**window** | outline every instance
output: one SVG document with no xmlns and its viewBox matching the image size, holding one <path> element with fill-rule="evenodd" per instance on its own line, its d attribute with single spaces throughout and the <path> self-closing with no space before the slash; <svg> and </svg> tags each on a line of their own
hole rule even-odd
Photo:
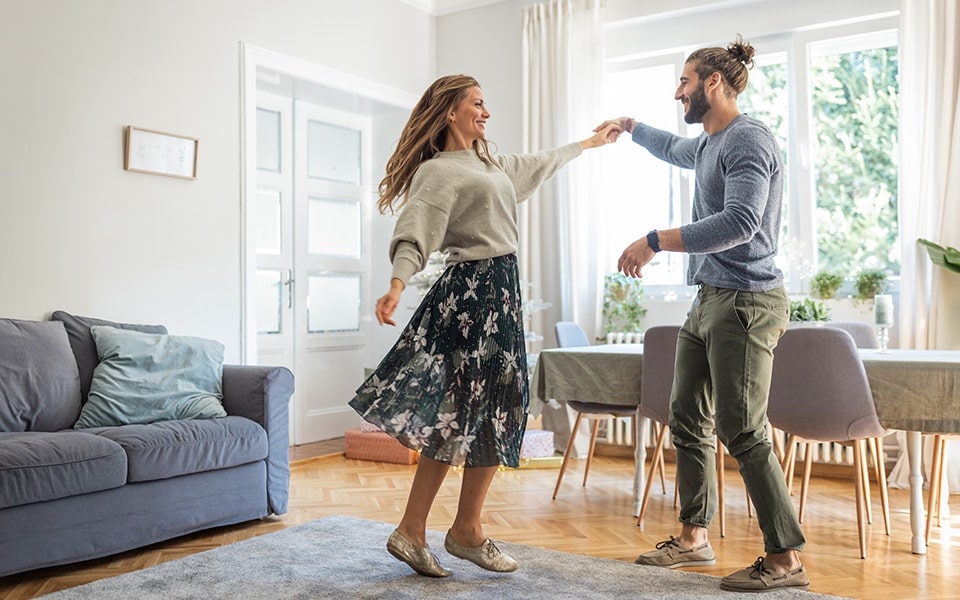
<svg viewBox="0 0 960 600">
<path fill-rule="evenodd" d="M 817 261 L 820 269 L 827 269 L 850 276 L 862 269 L 878 269 L 899 276 L 900 259 L 898 227 L 898 179 L 897 156 L 898 122 L 898 55 L 894 34 L 831 41 L 810 46 L 810 67 L 812 122 L 814 131 L 815 207 Z"/>
<path fill-rule="evenodd" d="M 685 176 L 683 171 L 655 158 L 640 146 L 624 140 L 605 149 L 603 160 L 603 199 L 606 216 L 606 227 L 601 258 L 604 274 L 615 272 L 620 255 L 627 246 L 654 228 L 665 229 L 677 227 L 689 220 L 693 178 Z M 608 74 L 606 81 L 604 114 L 614 116 L 641 116 L 646 124 L 682 135 L 696 135 L 700 128 L 691 134 L 673 97 L 679 78 L 683 57 L 675 55 L 649 61 L 630 69 Z M 642 279 L 649 292 L 650 286 L 682 286 L 685 280 L 686 256 L 674 253 L 661 253 L 646 270 Z"/>
<path fill-rule="evenodd" d="M 821 269 L 830 269 L 852 279 L 862 269 L 882 269 L 895 277 L 899 275 L 897 172 L 898 68 L 895 30 L 873 31 L 841 36 L 834 30 L 813 31 L 752 42 L 757 49 L 768 53 L 756 55 L 748 86 L 738 99 L 740 110 L 766 123 L 777 138 L 785 159 L 784 198 L 778 261 L 791 294 L 805 292 L 804 281 Z M 617 144 L 604 153 L 604 180 L 609 228 L 603 260 L 611 271 L 624 247 L 652 228 L 670 228 L 689 222 L 693 175 L 670 167 L 634 144 Z M 624 67 L 622 62 L 611 62 L 606 79 L 605 114 L 634 116 L 651 125 L 685 136 L 696 136 L 700 130 L 683 124 L 681 106 L 672 98 L 684 59 L 695 46 L 683 53 Z M 686 260 L 666 252 L 644 273 L 647 295 L 669 297 L 684 289 Z"/>
</svg>

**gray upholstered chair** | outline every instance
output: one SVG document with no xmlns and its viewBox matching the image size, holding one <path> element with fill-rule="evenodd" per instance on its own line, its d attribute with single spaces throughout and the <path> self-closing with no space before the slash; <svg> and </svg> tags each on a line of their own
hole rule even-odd
<svg viewBox="0 0 960 600">
<path fill-rule="evenodd" d="M 868 323 L 852 321 L 827 321 L 825 326 L 844 330 L 849 333 L 854 340 L 856 347 L 860 349 L 875 349 L 880 347 L 875 326 Z M 882 440 L 878 438 L 869 438 L 867 442 L 878 478 L 882 467 L 878 464 L 883 461 L 882 446 Z M 782 451 L 779 456 L 785 467 L 784 471 L 787 477 L 788 487 L 792 491 L 795 463 L 792 457 L 790 461 L 786 461 L 786 451 Z M 864 490 L 867 522 L 872 523 L 873 519 L 869 480 L 868 474 L 864 473 Z M 800 517 L 802 521 L 805 505 L 805 497 L 801 499 Z M 776 436 L 775 440 L 780 440 L 780 436 Z M 795 452 L 796 448 L 789 448 Z M 807 468 L 805 456 L 805 468 Z"/>
<path fill-rule="evenodd" d="M 654 474 L 657 469 L 663 470 L 664 441 L 669 430 L 670 400 L 675 367 L 677 343 L 680 327 L 672 325 L 650 327 L 645 331 L 641 391 L 640 415 L 650 419 L 655 424 L 656 438 L 641 503 L 637 525 L 642 526 L 649 500 Z M 724 462 L 725 452 L 718 439 L 716 443 L 717 451 L 716 457 L 718 498 L 718 518 L 721 537 L 725 536 L 725 506 L 724 499 L 725 477 Z M 674 498 L 674 507 L 677 503 L 676 492 Z"/>
<path fill-rule="evenodd" d="M 794 461 L 796 440 L 849 443 L 853 445 L 855 490 L 859 542 L 861 558 L 866 558 L 865 524 L 867 511 L 865 489 L 869 486 L 863 442 L 872 438 L 877 439 L 889 433 L 879 422 L 865 369 L 852 336 L 846 331 L 831 327 L 808 327 L 787 330 L 776 348 L 767 417 L 772 425 L 788 434 L 784 466 Z M 877 474 L 886 532 L 890 533 L 885 471 L 881 460 L 876 460 Z M 810 475 L 811 452 L 807 444 L 799 514 L 802 521 Z"/>
<path fill-rule="evenodd" d="M 587 400 L 568 400 L 565 404 L 576 412 L 576 419 L 571 431 L 569 440 L 566 446 L 552 498 L 556 499 L 561 484 L 563 479 L 580 425 L 584 418 L 592 421 L 591 434 L 588 453 L 585 465 L 582 484 L 585 488 L 587 480 L 599 430 L 600 421 L 612 417 L 630 417 L 635 432 L 636 426 L 637 405 L 633 404 L 623 405 L 594 402 Z M 558 344 L 561 348 L 590 346 L 590 342 L 582 328 L 577 323 L 569 321 L 560 321 L 554 326 Z M 634 438 L 634 445 L 638 441 Z"/>
<path fill-rule="evenodd" d="M 855 344 L 857 348 L 871 349 L 880 347 L 875 326 L 868 323 L 849 321 L 827 321 L 824 326 L 841 329 L 848 332 L 854 340 Z"/>
</svg>

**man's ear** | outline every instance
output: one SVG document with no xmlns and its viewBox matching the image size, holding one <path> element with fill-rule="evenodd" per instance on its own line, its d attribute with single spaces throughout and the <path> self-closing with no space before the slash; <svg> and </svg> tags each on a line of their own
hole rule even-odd
<svg viewBox="0 0 960 600">
<path fill-rule="evenodd" d="M 711 87 L 716 87 L 723 83 L 723 75 L 720 74 L 720 71 L 713 71 L 707 79 L 707 84 Z"/>
<path fill-rule="evenodd" d="M 719 88 L 723 83 L 723 78 L 719 71 L 715 71 L 710 75 L 708 77 L 706 83 L 708 89 L 713 90 L 719 89 Z"/>
</svg>

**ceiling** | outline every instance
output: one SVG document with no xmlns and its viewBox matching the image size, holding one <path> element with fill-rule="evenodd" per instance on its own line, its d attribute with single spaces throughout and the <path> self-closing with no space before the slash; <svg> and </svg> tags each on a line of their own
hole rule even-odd
<svg viewBox="0 0 960 600">
<path fill-rule="evenodd" d="M 403 2 L 417 8 L 434 16 L 440 16 L 507 1 L 508 0 L 400 0 Z"/>
</svg>

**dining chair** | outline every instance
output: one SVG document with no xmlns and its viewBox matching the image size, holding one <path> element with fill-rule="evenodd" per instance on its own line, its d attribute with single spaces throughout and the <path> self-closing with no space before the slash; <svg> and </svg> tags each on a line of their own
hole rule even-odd
<svg viewBox="0 0 960 600">
<path fill-rule="evenodd" d="M 654 448 L 641 502 L 637 525 L 642 526 L 649 500 L 655 469 L 662 469 L 665 440 L 669 430 L 670 402 L 676 359 L 676 348 L 680 327 L 671 325 L 650 327 L 644 334 L 644 347 L 642 367 L 640 415 L 650 419 L 656 426 Z M 726 453 L 721 443 L 716 439 L 716 457 L 718 500 L 718 519 L 721 537 L 725 537 L 725 506 L 724 499 L 725 477 L 724 460 Z M 673 507 L 677 506 L 676 486 Z"/>
<path fill-rule="evenodd" d="M 795 459 L 796 440 L 849 443 L 853 445 L 856 513 L 861 558 L 866 558 L 866 489 L 869 483 L 864 453 L 864 440 L 881 438 L 889 432 L 879 421 L 865 369 L 852 335 L 844 330 L 827 326 L 789 329 L 785 332 L 774 352 L 775 356 L 769 397 L 768 418 L 772 425 L 788 434 L 784 467 Z M 875 461 L 886 533 L 891 534 L 885 471 L 882 460 Z M 802 522 L 810 476 L 811 447 L 808 443 L 806 451 L 798 517 Z"/>
<path fill-rule="evenodd" d="M 636 432 L 636 417 L 638 408 L 636 404 L 612 404 L 601 402 L 592 402 L 588 400 L 567 400 L 566 405 L 576 412 L 576 418 L 567 443 L 553 494 L 555 500 L 564 476 L 581 422 L 585 419 L 592 422 L 591 429 L 591 434 L 584 472 L 582 484 L 585 488 L 598 434 L 600 421 L 612 417 L 630 417 L 634 432 Z M 590 346 L 589 339 L 580 325 L 571 321 L 560 321 L 554 326 L 559 348 Z M 633 435 L 633 444 L 637 444 L 636 435 Z"/>
<path fill-rule="evenodd" d="M 925 527 L 925 541 L 929 546 L 934 517 L 936 518 L 938 527 L 942 525 L 943 512 L 941 507 L 943 487 L 943 481 L 946 476 L 947 460 L 947 441 L 958 437 L 954 434 L 934 434 L 932 444 L 933 451 L 929 481 Z"/>
<path fill-rule="evenodd" d="M 847 321 L 827 321 L 824 326 L 841 329 L 848 332 L 854 340 L 856 347 L 864 349 L 872 349 L 879 348 L 880 346 L 875 326 L 865 322 Z"/>
<path fill-rule="evenodd" d="M 824 326 L 841 329 L 849 333 L 854 340 L 857 349 L 875 349 L 880 347 L 879 341 L 875 327 L 869 323 L 853 321 L 829 321 L 824 323 Z M 866 441 L 874 462 L 874 468 L 879 472 L 878 461 L 883 461 L 882 446 L 882 439 L 872 438 Z M 778 455 L 782 464 L 786 466 L 785 473 L 787 478 L 788 488 L 792 494 L 795 466 L 795 461 L 791 458 L 788 464 L 785 450 L 781 449 Z M 869 478 L 864 476 L 864 484 L 865 505 L 867 509 L 867 522 L 871 524 L 873 520 L 871 495 L 870 494 Z M 803 443 L 798 440 L 795 444 Z M 795 452 L 796 447 L 790 449 Z M 780 436 L 774 438 L 779 440 Z"/>
</svg>

